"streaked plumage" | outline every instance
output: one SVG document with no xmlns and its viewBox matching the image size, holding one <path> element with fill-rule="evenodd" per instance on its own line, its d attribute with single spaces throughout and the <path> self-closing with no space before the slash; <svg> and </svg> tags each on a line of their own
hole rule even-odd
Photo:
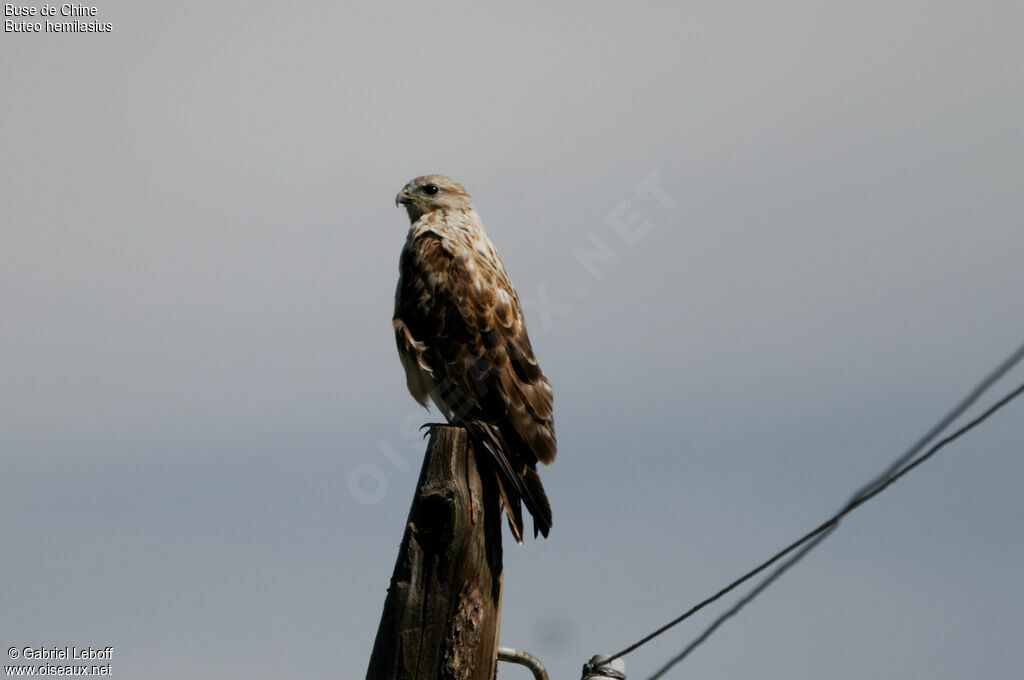
<svg viewBox="0 0 1024 680">
<path fill-rule="evenodd" d="M 533 354 L 518 298 L 501 261 L 463 187 L 445 176 L 427 175 L 410 181 L 395 199 L 406 208 L 412 223 L 400 260 L 393 324 L 409 391 L 425 407 L 428 396 L 451 423 L 467 428 L 474 445 L 490 452 L 513 533 L 519 542 L 523 533 L 521 501 L 534 518 L 534 532 L 547 536 L 552 522 L 550 506 L 536 470 L 537 461 L 548 464 L 555 459 L 556 445 L 552 413 L 553 393 Z"/>
</svg>

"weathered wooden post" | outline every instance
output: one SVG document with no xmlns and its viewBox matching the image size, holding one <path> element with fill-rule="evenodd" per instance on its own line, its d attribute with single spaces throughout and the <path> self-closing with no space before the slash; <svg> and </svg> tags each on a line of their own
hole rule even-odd
<svg viewBox="0 0 1024 680">
<path fill-rule="evenodd" d="M 502 583 L 501 510 L 496 480 L 486 467 L 482 476 L 477 458 L 462 427 L 438 426 L 432 432 L 389 588 L 366 676 L 368 680 L 493 680 L 496 670 Z"/>
</svg>

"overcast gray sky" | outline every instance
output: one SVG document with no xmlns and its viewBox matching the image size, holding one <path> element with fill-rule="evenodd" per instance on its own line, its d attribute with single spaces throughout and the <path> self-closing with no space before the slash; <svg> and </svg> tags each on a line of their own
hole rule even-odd
<svg viewBox="0 0 1024 680">
<path fill-rule="evenodd" d="M 508 5 L 211 2 L 171 5 L 103 1 L 92 21 L 111 22 L 111 33 L 3 34 L 0 44 L 2 230 L 0 234 L 0 542 L 0 642 L 8 647 L 113 645 L 113 675 L 124 678 L 362 677 L 425 447 L 414 428 L 437 417 L 418 408 L 406 392 L 390 326 L 397 261 L 408 223 L 392 197 L 414 175 L 441 171 L 468 188 L 524 300 L 533 346 L 554 387 L 559 459 L 541 472 L 556 515 L 549 541 L 506 542 L 502 644 L 536 653 L 555 678 L 575 678 L 589 655 L 622 649 L 818 523 L 914 440 L 1024 338 L 1024 134 L 1024 10 L 1018 2 L 776 3 L 520 3 Z M 1024 406 L 1017 403 L 845 521 L 837 534 L 720 631 L 669 678 L 1002 678 L 1017 674 L 1024 617 Z M 628 656 L 629 678 L 643 678 L 691 641 L 708 614 Z M 1024 379 L 1019 369 L 998 390 Z"/>
</svg>

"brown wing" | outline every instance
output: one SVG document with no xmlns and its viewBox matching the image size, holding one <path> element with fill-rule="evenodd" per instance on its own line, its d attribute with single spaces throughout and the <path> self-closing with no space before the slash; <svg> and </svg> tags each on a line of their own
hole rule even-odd
<svg viewBox="0 0 1024 680">
<path fill-rule="evenodd" d="M 537 462 L 550 463 L 555 459 L 556 445 L 552 414 L 552 391 L 533 354 L 516 295 L 499 260 L 485 256 L 468 244 L 454 244 L 429 231 L 415 239 L 403 253 L 399 288 L 396 293 L 395 328 L 400 352 L 408 371 L 411 364 L 430 375 L 433 384 L 431 396 L 451 422 L 466 426 L 476 445 L 491 452 L 517 539 L 522 533 L 520 498 L 534 518 L 535 533 L 547 534 L 552 522 L 550 507 L 536 471 Z"/>
</svg>

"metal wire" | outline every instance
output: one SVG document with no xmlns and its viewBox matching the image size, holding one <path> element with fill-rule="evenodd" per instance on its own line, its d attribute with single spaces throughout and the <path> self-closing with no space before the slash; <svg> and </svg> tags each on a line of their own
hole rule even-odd
<svg viewBox="0 0 1024 680">
<path fill-rule="evenodd" d="M 545 668 L 539 659 L 529 653 L 519 650 L 501 647 L 497 651 L 497 656 L 498 660 L 525 666 L 533 673 L 535 680 L 548 680 L 548 676 Z"/>
<path fill-rule="evenodd" d="M 946 445 L 975 427 L 1024 391 L 1024 385 L 1018 387 L 979 416 L 934 446 L 925 455 L 913 460 L 918 453 L 977 401 L 980 396 L 1024 358 L 1024 343 L 1020 347 L 976 385 L 974 389 L 912 446 L 892 463 L 885 471 L 856 492 L 839 512 L 753 569 L 665 625 L 597 665 L 604 665 L 631 652 L 655 638 L 765 570 L 798 548 L 804 547 L 762 581 L 758 586 L 717 619 L 695 640 L 654 675 L 651 680 L 659 678 L 705 640 L 727 619 L 732 616 L 820 543 L 833 531 L 843 517 L 884 490 Z"/>
</svg>

